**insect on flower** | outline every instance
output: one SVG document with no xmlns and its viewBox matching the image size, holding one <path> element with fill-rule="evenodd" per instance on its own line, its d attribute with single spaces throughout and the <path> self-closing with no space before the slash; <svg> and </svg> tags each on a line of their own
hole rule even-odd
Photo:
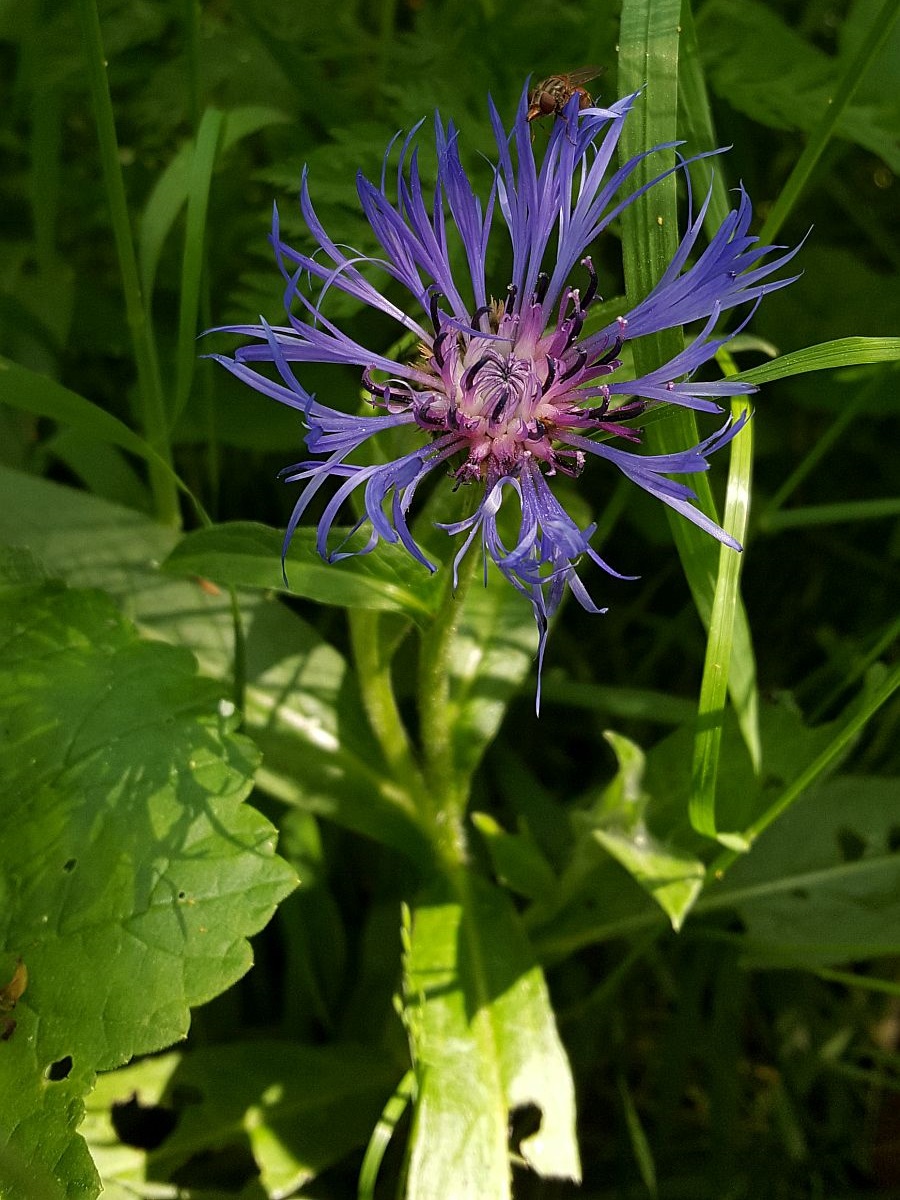
<svg viewBox="0 0 900 1200">
<path fill-rule="evenodd" d="M 535 86 L 529 94 L 526 118 L 528 122 L 548 116 L 563 117 L 565 108 L 570 99 L 575 95 L 579 96 L 578 109 L 580 111 L 592 106 L 594 102 L 590 94 L 583 85 L 599 76 L 604 69 L 596 66 L 588 66 L 569 73 L 550 76 Z"/>
<path fill-rule="evenodd" d="M 622 579 L 590 544 L 596 525 L 579 526 L 552 489 L 558 475 L 579 476 L 592 463 L 624 477 L 727 546 L 739 551 L 739 544 L 695 504 L 695 492 L 677 477 L 708 471 L 710 455 L 739 434 L 748 413 L 725 423 L 694 446 L 663 454 L 636 453 L 643 437 L 633 422 L 649 408 L 677 405 L 703 413 L 722 413 L 718 401 L 756 390 L 742 380 L 695 377 L 747 322 L 761 296 L 796 279 L 772 277 L 797 251 L 761 245 L 749 232 L 753 209 L 742 187 L 735 207 L 703 246 L 699 245 L 711 194 L 696 208 L 690 195 L 689 159 L 672 158 L 672 147 L 650 148 L 613 169 L 617 145 L 637 93 L 603 107 L 585 103 L 584 73 L 550 78 L 530 93 L 523 91 L 511 131 L 489 106 L 498 157 L 487 199 L 478 198 L 461 162 L 457 128 L 435 115 L 436 187 L 422 184 L 414 142 L 418 126 L 402 141 L 395 173 L 388 172 L 389 146 L 379 184 L 357 175 L 359 201 L 381 251 L 367 253 L 333 240 L 317 217 L 303 172 L 299 205 L 316 250 L 302 253 L 283 240 L 276 209 L 270 238 L 285 284 L 286 325 L 232 325 L 225 330 L 253 339 L 229 355 L 211 355 L 238 379 L 303 415 L 307 456 L 281 473 L 302 488 L 285 534 L 284 553 L 300 521 L 324 490 L 328 498 L 318 520 L 316 550 L 329 562 L 373 551 L 381 539 L 401 546 L 426 569 L 436 571 L 411 528 L 413 501 L 426 478 L 449 474 L 453 489 L 470 490 L 469 515 L 439 526 L 452 538 L 462 538 L 453 560 L 454 579 L 463 557 L 475 547 L 531 605 L 538 632 L 538 684 L 551 619 L 568 591 L 587 612 L 600 613 L 577 571 L 589 562 Z M 590 252 L 594 243 L 635 199 L 674 171 L 683 172 L 688 194 L 687 228 L 676 254 L 649 295 L 603 325 L 586 319 L 599 297 L 600 279 Z M 335 290 L 388 317 L 419 346 L 413 361 L 371 350 L 328 315 L 328 299 Z M 356 367 L 374 415 L 332 408 L 307 391 L 294 372 L 310 362 Z M 694 323 L 698 326 L 671 360 L 638 377 L 627 377 L 622 349 L 630 339 Z M 333 544 L 332 534 L 354 493 L 363 511 L 350 533 L 368 527 L 367 542 Z M 540 113 L 557 113 L 540 164 L 535 160 L 530 123 Z M 495 238 L 509 249 L 509 274 L 490 282 L 486 272 Z M 365 443 L 389 430 L 400 435 L 393 459 L 366 453 Z M 648 184 L 634 185 L 634 172 L 649 154 L 664 157 L 658 175 Z M 746 315 L 729 334 L 714 334 L 720 315 L 740 306 Z"/>
</svg>

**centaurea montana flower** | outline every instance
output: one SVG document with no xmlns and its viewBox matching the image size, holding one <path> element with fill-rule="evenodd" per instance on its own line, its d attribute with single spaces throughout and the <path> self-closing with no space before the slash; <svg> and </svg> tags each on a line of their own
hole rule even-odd
<svg viewBox="0 0 900 1200">
<path fill-rule="evenodd" d="M 336 485 L 318 522 L 317 551 L 329 561 L 372 550 L 380 539 L 401 544 L 427 569 L 435 569 L 409 530 L 409 510 L 418 487 L 429 474 L 443 468 L 459 484 L 479 489 L 474 514 L 442 527 L 451 535 L 464 535 L 453 568 L 479 539 L 483 553 L 531 603 L 539 632 L 539 676 L 549 623 L 567 588 L 587 611 L 600 612 L 575 570 L 583 556 L 622 579 L 590 545 L 594 525 L 581 529 L 558 501 L 548 481 L 557 473 L 579 476 L 589 456 L 600 458 L 717 539 L 739 551 L 736 541 L 691 503 L 697 496 L 688 486 L 667 476 L 708 470 L 708 456 L 731 440 L 746 421 L 746 413 L 687 450 L 659 455 L 633 453 L 596 436 L 640 443 L 640 433 L 625 422 L 660 403 L 719 413 L 715 399 L 751 392 L 752 386 L 731 380 L 696 382 L 693 376 L 732 335 L 712 336 L 721 313 L 793 281 L 770 278 L 796 251 L 773 257 L 748 234 L 752 210 L 746 192 L 690 266 L 710 197 L 693 213 L 678 251 L 652 292 L 631 310 L 597 331 L 584 332 L 586 314 L 598 295 L 598 276 L 587 249 L 627 205 L 679 165 L 629 193 L 626 185 L 645 153 L 614 169 L 612 159 L 635 93 L 609 106 L 578 110 L 577 95 L 554 125 L 540 166 L 535 160 L 524 92 L 509 135 L 492 103 L 489 108 L 499 156 L 489 197 L 482 207 L 459 159 L 457 130 L 436 115 L 437 185 L 429 206 L 424 197 L 412 131 L 401 144 L 394 202 L 386 187 L 389 146 L 378 187 L 359 173 L 356 184 L 362 209 L 384 253 L 375 258 L 332 242 L 315 213 L 303 172 L 300 201 L 303 218 L 319 249 L 309 256 L 283 242 L 275 210 L 271 239 L 284 280 L 288 326 L 230 326 L 256 341 L 216 360 L 253 388 L 303 413 L 309 458 L 281 472 L 288 481 L 305 484 L 286 530 L 284 550 L 312 500 L 326 484 Z M 419 343 L 414 361 L 396 361 L 362 346 L 324 315 L 322 301 L 334 287 L 393 319 Z M 355 415 L 324 406 L 297 381 L 291 365 L 300 362 L 347 364 L 361 368 L 362 386 L 379 415 Z M 619 379 L 620 353 L 626 340 L 702 320 L 701 332 L 672 360 L 638 379 Z M 354 451 L 383 430 L 406 425 L 418 435 L 418 445 L 392 462 L 370 465 L 351 462 Z M 354 529 L 370 524 L 369 540 L 361 550 L 329 549 L 329 534 L 346 501 L 362 487 L 365 513 Z M 490 294 L 484 272 L 488 240 L 498 226 L 505 226 L 511 249 L 511 278 L 500 300 Z M 419 315 L 400 305 L 362 273 L 361 267 L 375 267 L 408 292 Z M 497 527 L 501 504 L 510 495 L 519 509 L 518 536 L 508 546 Z M 468 266 L 463 280 L 452 272 L 448 220 L 454 225 Z M 322 281 L 318 297 L 309 297 L 300 285 L 304 279 Z M 254 369 L 263 361 L 275 365 L 278 382 Z M 569 281 L 579 264 L 583 290 Z M 291 312 L 294 300 L 305 310 L 305 318 Z"/>
</svg>

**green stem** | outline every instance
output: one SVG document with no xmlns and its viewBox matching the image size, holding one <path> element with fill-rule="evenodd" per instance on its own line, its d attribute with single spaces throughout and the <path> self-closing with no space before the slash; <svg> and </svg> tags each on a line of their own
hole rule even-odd
<svg viewBox="0 0 900 1200">
<path fill-rule="evenodd" d="M 452 710 L 450 665 L 452 648 L 464 607 L 465 598 L 481 559 L 473 549 L 463 559 L 455 582 L 451 571 L 447 572 L 444 597 L 431 628 L 423 635 L 420 648 L 419 703 L 422 748 L 430 818 L 439 831 L 439 842 L 452 858 L 464 857 L 462 821 L 468 796 L 468 780 L 461 777 L 456 768 L 453 740 L 454 720 Z"/>
<path fill-rule="evenodd" d="M 424 789 L 420 772 L 406 727 L 397 705 L 391 674 L 391 656 L 381 630 L 381 614 L 371 610 L 351 610 L 349 621 L 352 647 L 361 696 L 369 722 L 394 777 L 415 797 L 420 797 Z"/>
<path fill-rule="evenodd" d="M 899 0 L 886 0 L 872 22 L 870 30 L 852 61 L 847 66 L 835 92 L 818 124 L 812 133 L 790 176 L 770 212 L 760 233 L 760 244 L 769 244 L 774 240 L 806 185 L 835 128 L 872 61 L 889 36 L 900 10 Z"/>
<path fill-rule="evenodd" d="M 141 424 L 146 438 L 166 464 L 171 467 L 172 457 L 161 382 L 151 323 L 142 297 L 122 173 L 99 18 L 95 0 L 77 0 L 85 48 L 85 60 L 95 114 L 101 163 L 118 257 L 128 322 L 138 376 Z M 176 488 L 170 472 L 161 471 L 151 465 L 150 478 L 158 518 L 165 524 L 177 526 L 180 522 Z"/>
</svg>

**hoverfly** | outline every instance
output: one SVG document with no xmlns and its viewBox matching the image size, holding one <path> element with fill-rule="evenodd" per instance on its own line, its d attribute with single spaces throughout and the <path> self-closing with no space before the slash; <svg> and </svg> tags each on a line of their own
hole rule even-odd
<svg viewBox="0 0 900 1200">
<path fill-rule="evenodd" d="M 526 118 L 528 122 L 551 115 L 561 118 L 568 101 L 575 95 L 579 95 L 579 111 L 592 106 L 593 99 L 583 85 L 601 74 L 604 68 L 593 66 L 589 66 L 568 73 L 550 76 L 538 84 L 529 94 L 529 105 Z"/>
</svg>

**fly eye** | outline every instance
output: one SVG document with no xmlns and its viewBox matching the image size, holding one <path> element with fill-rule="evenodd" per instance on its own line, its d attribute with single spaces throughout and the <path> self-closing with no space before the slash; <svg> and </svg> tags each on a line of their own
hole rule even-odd
<svg viewBox="0 0 900 1200">
<path fill-rule="evenodd" d="M 554 112 L 556 108 L 556 101 L 552 94 L 546 91 L 542 91 L 538 99 L 538 105 L 543 115 L 548 115 Z"/>
</svg>

